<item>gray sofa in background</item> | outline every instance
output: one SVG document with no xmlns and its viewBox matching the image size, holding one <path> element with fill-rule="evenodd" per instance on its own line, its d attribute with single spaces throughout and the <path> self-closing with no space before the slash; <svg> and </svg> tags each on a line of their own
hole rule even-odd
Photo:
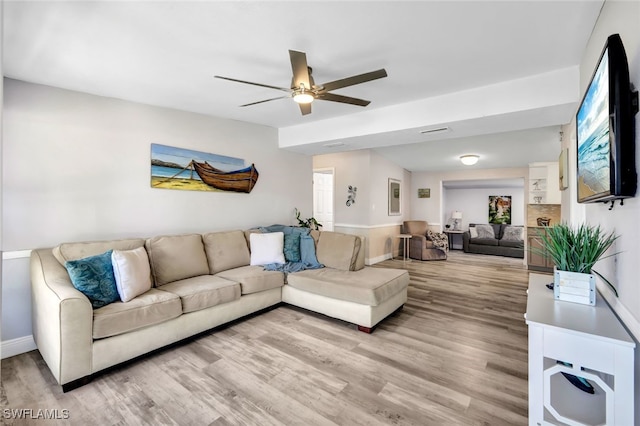
<svg viewBox="0 0 640 426">
<path fill-rule="evenodd" d="M 515 226 L 503 224 L 469 224 L 470 229 L 463 233 L 463 249 L 465 253 L 471 253 L 504 256 L 518 258 L 524 258 L 524 239 L 523 241 L 524 230 L 524 226 Z M 471 228 L 475 228 L 478 226 L 485 229 L 490 226 L 493 231 L 493 237 L 487 235 L 482 233 L 474 238 L 471 234 Z M 519 233 L 520 238 L 516 238 Z"/>
</svg>

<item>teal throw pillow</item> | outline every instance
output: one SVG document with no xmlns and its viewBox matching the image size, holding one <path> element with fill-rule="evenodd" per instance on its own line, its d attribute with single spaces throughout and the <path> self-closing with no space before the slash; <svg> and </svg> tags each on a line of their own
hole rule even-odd
<svg viewBox="0 0 640 426">
<path fill-rule="evenodd" d="M 290 233 L 284 235 L 284 254 L 286 262 L 300 262 L 301 258 L 300 247 L 300 233 Z"/>
<path fill-rule="evenodd" d="M 71 279 L 73 286 L 88 297 L 94 309 L 102 307 L 106 305 L 120 300 L 119 294 L 117 288 L 112 263 L 112 249 L 105 253 L 98 255 L 76 260 L 66 261 L 65 266 Z"/>
</svg>

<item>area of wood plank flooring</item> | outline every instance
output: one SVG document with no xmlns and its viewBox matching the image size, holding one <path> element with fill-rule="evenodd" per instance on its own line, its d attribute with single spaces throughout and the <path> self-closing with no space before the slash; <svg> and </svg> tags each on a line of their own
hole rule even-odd
<svg viewBox="0 0 640 426">
<path fill-rule="evenodd" d="M 69 418 L 55 424 L 110 425 L 136 424 L 219 425 L 523 425 L 527 423 L 527 329 L 524 319 L 528 273 L 519 259 L 451 252 L 447 261 L 416 261 L 388 260 L 375 266 L 409 269 L 411 280 L 404 309 L 383 321 L 371 335 L 356 331 L 355 326 L 295 308 L 284 306 L 212 332 L 180 346 L 172 347 L 97 377 L 89 384 L 64 395 L 37 351 L 2 360 L 1 409 L 68 410 Z M 45 425 L 46 420 L 12 420 L 4 416 L 0 423 Z"/>
</svg>

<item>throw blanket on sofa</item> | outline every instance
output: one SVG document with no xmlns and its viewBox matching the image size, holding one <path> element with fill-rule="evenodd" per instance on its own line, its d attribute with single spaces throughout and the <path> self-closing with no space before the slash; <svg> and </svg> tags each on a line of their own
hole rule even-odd
<svg viewBox="0 0 640 426">
<path fill-rule="evenodd" d="M 260 230 L 265 233 L 274 232 L 281 232 L 288 234 L 295 232 L 300 234 L 300 262 L 288 262 L 283 264 L 275 263 L 264 265 L 264 270 L 271 271 L 280 271 L 286 274 L 309 269 L 317 269 L 325 267 L 317 261 L 315 249 L 315 244 L 313 238 L 309 235 L 310 229 L 306 228 L 294 227 L 282 225 L 273 225 L 266 227 L 261 227 Z"/>
<path fill-rule="evenodd" d="M 432 230 L 428 230 L 426 235 L 427 239 L 433 242 L 435 248 L 443 252 L 447 252 L 448 248 L 448 240 L 447 236 L 443 233 L 439 233 L 431 231 Z"/>
</svg>

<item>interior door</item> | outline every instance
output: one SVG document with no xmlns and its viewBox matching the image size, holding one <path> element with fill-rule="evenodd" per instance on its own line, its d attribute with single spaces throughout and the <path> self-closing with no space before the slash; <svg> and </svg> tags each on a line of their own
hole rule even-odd
<svg viewBox="0 0 640 426">
<path fill-rule="evenodd" d="M 313 174 L 313 216 L 319 223 L 323 225 L 322 230 L 327 231 L 334 231 L 334 173 L 333 169 L 316 169 Z"/>
</svg>

